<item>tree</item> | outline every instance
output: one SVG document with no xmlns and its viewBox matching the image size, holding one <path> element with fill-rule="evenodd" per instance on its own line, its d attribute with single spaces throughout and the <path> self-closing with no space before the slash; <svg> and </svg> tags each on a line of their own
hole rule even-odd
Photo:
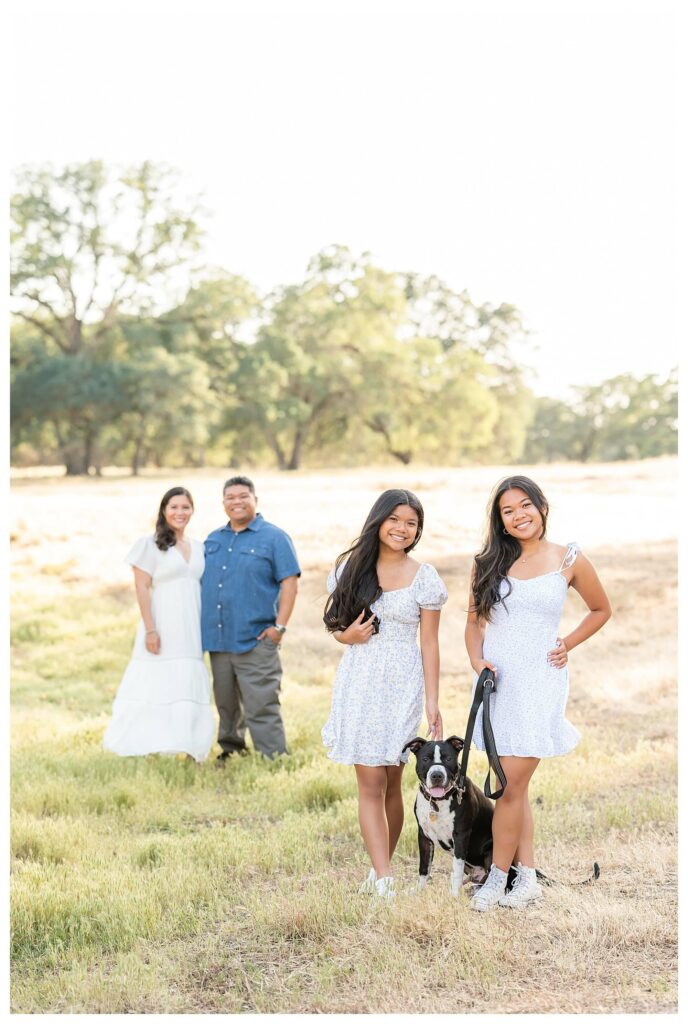
<svg viewBox="0 0 688 1024">
<path fill-rule="evenodd" d="M 119 377 L 123 337 L 118 328 L 124 319 L 152 314 L 166 299 L 170 291 L 183 285 L 188 263 L 198 246 L 199 233 L 194 210 L 176 198 L 176 175 L 147 161 L 137 167 L 117 174 L 98 160 L 54 170 L 51 166 L 26 168 L 18 174 L 17 189 L 11 200 L 12 242 L 11 284 L 15 317 L 32 327 L 46 343 L 46 365 L 36 370 L 43 410 L 50 410 L 68 473 L 88 472 L 96 439 L 106 420 L 93 412 L 84 418 L 76 415 L 81 397 L 92 410 L 87 394 L 104 394 Z M 29 378 L 24 374 L 16 386 L 24 404 L 33 400 L 26 386 Z M 106 402 L 99 412 L 115 415 L 120 405 Z M 70 412 L 66 417 L 56 415 L 62 398 Z M 17 415 L 20 422 L 26 419 L 27 409 L 23 404 Z M 85 373 L 93 373 L 92 386 L 81 377 Z"/>
<path fill-rule="evenodd" d="M 151 457 L 157 465 L 170 464 L 176 461 L 182 465 L 203 465 L 205 448 L 211 435 L 212 428 L 219 415 L 216 398 L 210 390 L 208 366 L 193 353 L 175 353 L 158 344 L 136 351 L 129 360 L 121 364 L 126 371 L 126 380 L 123 386 L 124 410 L 103 442 L 114 460 L 120 463 L 126 458 L 135 476 Z"/>
<path fill-rule="evenodd" d="M 454 292 L 435 275 L 404 274 L 402 280 L 408 304 L 408 327 L 405 334 L 421 339 L 432 340 L 439 348 L 432 365 L 421 373 L 420 381 L 441 380 L 441 386 L 430 387 L 427 398 L 437 409 L 438 415 L 424 433 L 423 453 L 435 451 L 451 461 L 499 459 L 513 461 L 520 457 L 525 441 L 527 425 L 532 415 L 532 393 L 522 379 L 525 367 L 522 356 L 530 342 L 519 311 L 511 304 L 474 304 L 467 291 Z"/>
<path fill-rule="evenodd" d="M 523 459 L 533 463 L 576 459 L 581 448 L 581 437 L 585 427 L 585 423 L 569 402 L 545 397 L 540 397 L 535 400 L 535 414 L 528 429 Z"/>
<path fill-rule="evenodd" d="M 240 362 L 255 340 L 258 329 L 265 317 L 260 298 L 255 288 L 245 278 L 216 269 L 195 283 L 179 306 L 163 314 L 158 321 L 162 342 L 169 352 L 194 358 L 204 365 L 208 389 L 201 417 L 207 445 L 215 449 L 219 447 L 226 452 L 225 461 L 238 461 L 234 449 L 237 433 L 233 415 L 239 403 L 237 393 Z M 260 448 L 253 437 L 251 449 Z M 248 385 L 250 396 L 254 389 L 249 380 Z M 261 448 L 261 455 L 269 457 L 269 453 Z"/>
<path fill-rule="evenodd" d="M 305 282 L 282 289 L 273 296 L 254 344 L 234 346 L 238 360 L 234 407 L 228 415 L 244 454 L 266 444 L 281 468 L 296 469 L 305 455 L 328 450 L 350 463 L 369 451 L 390 455 L 404 464 L 419 456 L 439 461 L 455 461 L 483 455 L 494 446 L 495 431 L 526 392 L 520 381 L 520 371 L 506 357 L 509 337 L 520 329 L 520 321 L 513 307 L 474 307 L 465 293 L 457 296 L 436 279 L 391 273 L 373 265 L 367 253 L 355 258 L 344 246 L 332 246 L 312 259 Z M 512 428 L 507 439 L 520 454 L 525 430 L 515 436 Z M 499 450 L 510 450 L 506 439 Z"/>
<path fill-rule="evenodd" d="M 256 343 L 237 347 L 238 365 L 235 381 L 236 403 L 228 418 L 243 452 L 255 451 L 256 443 L 269 447 L 281 469 L 298 469 L 305 454 L 345 433 L 358 408 L 357 387 L 361 378 L 362 354 L 392 341 L 395 322 L 404 306 L 393 276 L 373 267 L 366 255 L 356 260 L 345 247 L 333 247 L 320 253 L 311 261 L 305 282 L 280 289 L 269 300 L 266 319 L 259 328 Z"/>
<path fill-rule="evenodd" d="M 610 461 L 621 459 L 636 459 L 675 453 L 677 449 L 677 375 L 674 370 L 665 381 L 654 375 L 637 378 L 629 374 L 620 375 L 599 384 L 574 388 L 572 402 L 538 398 L 536 415 L 530 429 L 526 449 L 526 458 L 533 461 L 563 459 Z"/>
<path fill-rule="evenodd" d="M 610 379 L 597 386 L 576 389 L 580 397 L 576 407 L 579 414 L 589 424 L 580 456 L 584 461 L 592 458 L 605 461 L 643 458 L 677 452 L 677 421 L 678 411 L 677 374 L 675 370 L 664 382 L 656 374 L 638 378 L 626 373 Z"/>
<path fill-rule="evenodd" d="M 51 424 L 68 475 L 83 474 L 95 463 L 97 439 L 104 426 L 118 419 L 127 409 L 127 387 L 128 367 L 111 361 L 99 362 L 85 352 L 68 359 L 55 355 L 48 356 L 40 361 L 17 372 L 13 382 L 13 427 L 19 431 L 23 425 L 32 425 L 37 421 Z"/>
</svg>

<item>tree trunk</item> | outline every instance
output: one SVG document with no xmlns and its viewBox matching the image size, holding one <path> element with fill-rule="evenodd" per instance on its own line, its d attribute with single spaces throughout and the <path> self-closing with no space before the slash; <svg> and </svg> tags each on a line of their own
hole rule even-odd
<svg viewBox="0 0 688 1024">
<path fill-rule="evenodd" d="M 266 431 L 267 440 L 277 459 L 279 470 L 287 470 L 287 461 L 283 450 L 276 436 Z"/>
<path fill-rule="evenodd" d="M 404 465 L 408 465 L 411 461 L 413 454 L 410 450 L 397 450 L 392 447 L 391 438 L 389 433 L 383 422 L 378 417 L 373 420 L 366 421 L 368 426 L 372 431 L 381 435 L 384 439 L 387 452 L 397 459 Z"/>
<path fill-rule="evenodd" d="M 71 438 L 67 439 L 64 434 L 58 422 L 53 419 L 53 425 L 61 456 L 62 461 L 65 467 L 66 475 L 71 476 L 83 475 L 85 471 L 83 468 L 83 456 L 78 447 Z"/>
<path fill-rule="evenodd" d="M 388 446 L 388 450 L 391 455 L 400 461 L 403 465 L 407 465 L 411 462 L 412 458 L 412 452 L 407 450 L 403 451 L 399 451 L 395 450 Z"/>
<path fill-rule="evenodd" d="M 583 441 L 579 454 L 580 461 L 586 463 L 590 460 L 597 439 L 596 432 L 591 431 Z"/>
<path fill-rule="evenodd" d="M 136 439 L 136 440 L 131 461 L 131 472 L 132 476 L 138 476 L 141 463 L 141 458 L 143 443 L 142 438 L 140 437 Z"/>
<path fill-rule="evenodd" d="M 73 476 L 88 475 L 89 471 L 90 465 L 87 461 L 83 451 L 77 454 L 70 454 L 64 457 L 64 462 L 67 476 Z"/>
<path fill-rule="evenodd" d="M 288 465 L 286 468 L 291 471 L 296 470 L 300 467 L 301 455 L 303 443 L 305 439 L 305 429 L 299 429 L 296 432 Z"/>
<path fill-rule="evenodd" d="M 82 473 L 87 475 L 93 462 L 93 454 L 95 439 L 95 432 L 90 424 L 87 428 L 84 441 L 83 456 L 83 466 Z"/>
</svg>

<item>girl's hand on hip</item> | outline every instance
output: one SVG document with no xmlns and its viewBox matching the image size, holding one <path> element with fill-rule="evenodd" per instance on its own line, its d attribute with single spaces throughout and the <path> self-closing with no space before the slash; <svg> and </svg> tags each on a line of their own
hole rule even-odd
<svg viewBox="0 0 688 1024">
<path fill-rule="evenodd" d="M 428 722 L 428 730 L 426 734 L 432 740 L 442 740 L 443 736 L 443 724 L 441 715 L 439 708 L 436 704 L 426 704 L 426 714 Z"/>
<path fill-rule="evenodd" d="M 547 657 L 548 663 L 553 667 L 560 669 L 566 666 L 568 659 L 568 653 L 562 638 L 557 638 L 557 644 L 555 648 L 547 653 Z"/>
<path fill-rule="evenodd" d="M 348 644 L 360 644 L 367 643 L 370 638 L 373 634 L 373 622 L 376 616 L 372 613 L 370 618 L 364 621 L 363 618 L 365 611 L 364 609 L 351 624 L 340 635 L 341 641 Z"/>
</svg>

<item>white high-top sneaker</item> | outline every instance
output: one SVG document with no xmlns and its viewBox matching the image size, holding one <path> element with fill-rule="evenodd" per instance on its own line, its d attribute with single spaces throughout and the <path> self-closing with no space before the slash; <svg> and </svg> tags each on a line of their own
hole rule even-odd
<svg viewBox="0 0 688 1024">
<path fill-rule="evenodd" d="M 395 894 L 394 883 L 394 878 L 391 876 L 386 876 L 376 880 L 375 885 L 375 892 L 376 896 L 383 900 L 390 901 L 394 898 Z"/>
<path fill-rule="evenodd" d="M 508 875 L 493 863 L 490 868 L 490 872 L 485 882 L 472 897 L 469 904 L 470 909 L 482 912 L 490 910 L 499 903 L 504 895 Z"/>
<path fill-rule="evenodd" d="M 524 907 L 543 898 L 543 892 L 541 887 L 537 882 L 535 867 L 526 867 L 519 862 L 516 866 L 517 877 L 511 890 L 498 901 L 500 906 L 516 908 Z"/>
<path fill-rule="evenodd" d="M 358 890 L 359 894 L 364 894 L 371 895 L 375 892 L 376 872 L 372 866 L 368 876 L 360 886 Z"/>
</svg>

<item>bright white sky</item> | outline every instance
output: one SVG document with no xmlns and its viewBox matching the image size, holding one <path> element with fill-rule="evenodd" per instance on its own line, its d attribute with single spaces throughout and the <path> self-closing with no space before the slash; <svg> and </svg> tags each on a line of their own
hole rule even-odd
<svg viewBox="0 0 688 1024">
<path fill-rule="evenodd" d="M 621 372 L 665 374 L 677 362 L 674 223 L 677 187 L 674 142 L 676 54 L 674 5 L 664 0 L 547 0 L 543 2 L 356 0 L 209 2 L 14 0 L 12 64 L 13 163 L 84 160 L 96 156 L 117 164 L 152 158 L 179 167 L 190 190 L 202 192 L 209 212 L 208 261 L 245 276 L 264 289 L 302 277 L 309 257 L 334 241 L 371 254 L 385 267 L 433 273 L 479 300 L 509 301 L 521 308 L 539 349 L 528 356 L 538 375 L 530 380 L 537 392 L 562 396 L 569 383 L 592 383 Z"/>
</svg>

